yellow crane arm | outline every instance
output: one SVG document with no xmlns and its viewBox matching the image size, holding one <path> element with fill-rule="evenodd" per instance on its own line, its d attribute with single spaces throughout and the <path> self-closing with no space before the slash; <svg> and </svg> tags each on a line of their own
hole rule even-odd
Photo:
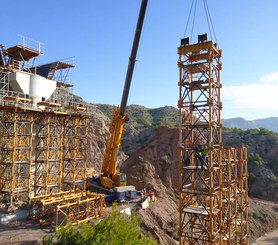
<svg viewBox="0 0 278 245">
<path fill-rule="evenodd" d="M 112 180 L 116 180 L 115 179 L 118 174 L 117 173 L 117 162 L 116 164 L 117 155 L 121 142 L 122 134 L 123 130 L 123 126 L 127 118 L 126 114 L 121 116 L 119 107 L 114 107 L 113 111 L 113 115 L 109 129 L 110 135 L 109 139 L 106 143 L 106 149 L 104 155 L 103 163 L 102 168 L 102 173 L 107 173 L 111 176 L 109 176 Z"/>
<path fill-rule="evenodd" d="M 101 178 L 100 178 L 102 186 L 106 188 L 111 188 L 118 185 L 125 185 L 126 179 L 125 174 L 119 174 L 117 171 L 117 165 L 116 160 L 121 141 L 123 129 L 124 124 L 127 119 L 125 112 L 126 107 L 129 93 L 130 86 L 132 78 L 138 47 L 142 29 L 144 19 L 147 6 L 148 0 L 142 0 L 141 6 L 138 18 L 135 34 L 128 66 L 126 76 L 125 83 L 123 91 L 121 103 L 120 107 L 114 108 L 113 115 L 109 130 L 110 132 L 110 137 L 106 144 L 106 149 L 104 155 Z"/>
</svg>

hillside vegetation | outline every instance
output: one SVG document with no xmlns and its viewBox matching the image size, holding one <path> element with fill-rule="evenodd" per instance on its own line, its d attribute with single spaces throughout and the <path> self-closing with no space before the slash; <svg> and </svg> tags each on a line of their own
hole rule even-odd
<svg viewBox="0 0 278 245">
<path fill-rule="evenodd" d="M 263 128 L 257 129 L 241 130 L 243 129 L 229 129 L 225 128 L 223 132 L 223 139 L 224 145 L 231 146 L 240 145 L 242 144 L 248 146 L 248 160 L 249 182 L 249 195 L 267 200 L 278 202 L 278 134 Z"/>
<path fill-rule="evenodd" d="M 135 214 L 130 217 L 126 217 L 122 216 L 118 210 L 116 209 L 116 205 L 113 205 L 113 211 L 107 218 L 95 223 L 94 225 L 84 223 L 78 226 L 73 226 L 70 224 L 64 227 L 59 227 L 54 235 L 48 236 L 43 239 L 43 245 L 89 245 L 93 244 L 98 245 L 106 244 L 117 245 L 125 244 L 136 245 L 156 245 L 157 243 L 155 240 L 144 234 L 140 228 L 140 223 L 138 218 Z"/>
<path fill-rule="evenodd" d="M 140 125 L 149 127 L 150 126 L 157 126 L 161 125 L 168 126 L 177 126 L 178 122 L 178 111 L 179 110 L 174 107 L 170 106 L 168 106 L 152 109 L 147 108 L 143 106 L 137 105 L 129 105 L 126 109 L 126 113 L 128 116 L 129 120 L 129 124 L 136 125 Z M 94 106 L 104 114 L 109 119 L 111 119 L 113 110 L 113 106 L 105 104 L 95 104 Z"/>
<path fill-rule="evenodd" d="M 147 108 L 143 106 L 137 105 L 128 105 L 126 111 L 126 112 L 129 117 L 132 124 L 137 124 L 147 126 L 178 126 L 179 112 L 177 108 L 170 106 L 166 106 L 158 108 L 152 109 Z M 274 132 L 278 132 L 278 117 L 274 117 L 262 119 L 252 120 L 245 120 L 244 118 L 238 117 L 239 118 L 223 119 L 222 120 L 223 127 L 230 128 L 238 128 L 243 130 L 264 128 Z M 110 122 L 112 115 L 113 106 L 105 104 L 94 104 L 94 111 L 101 111 L 107 118 Z"/>
</svg>

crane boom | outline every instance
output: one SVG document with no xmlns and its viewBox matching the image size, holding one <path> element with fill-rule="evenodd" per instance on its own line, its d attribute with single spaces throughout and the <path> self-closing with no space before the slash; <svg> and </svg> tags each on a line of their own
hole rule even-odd
<svg viewBox="0 0 278 245">
<path fill-rule="evenodd" d="M 106 150 L 105 150 L 102 168 L 101 184 L 106 188 L 111 188 L 117 186 L 125 185 L 126 181 L 126 178 L 124 174 L 120 174 L 117 170 L 117 164 L 116 160 L 121 141 L 124 123 L 127 121 L 127 117 L 125 113 L 129 92 L 135 64 L 141 33 L 148 1 L 149 0 L 142 0 L 139 14 L 135 33 L 132 48 L 126 75 L 120 108 L 118 107 L 114 108 L 113 115 L 109 128 L 110 136 L 106 144 Z"/>
<path fill-rule="evenodd" d="M 127 103 L 129 92 L 131 82 L 133 74 L 139 44 L 144 19 L 147 6 L 148 0 L 142 0 L 142 2 L 139 14 L 137 25 L 132 48 L 127 71 L 126 76 L 122 97 L 120 108 L 120 115 L 124 115 Z"/>
</svg>

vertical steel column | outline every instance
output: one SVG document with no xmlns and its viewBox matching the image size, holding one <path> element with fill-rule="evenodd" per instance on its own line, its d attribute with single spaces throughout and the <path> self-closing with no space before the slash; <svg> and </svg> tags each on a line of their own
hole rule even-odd
<svg viewBox="0 0 278 245">
<path fill-rule="evenodd" d="M 87 118 L 84 119 L 84 124 L 83 135 L 84 137 L 81 143 L 82 143 L 81 153 L 83 153 L 83 165 L 84 163 L 82 176 L 83 180 L 83 190 L 86 190 L 86 180 L 85 182 L 87 175 L 87 171 L 88 163 L 87 165 L 88 159 L 89 146 L 88 141 L 88 135 L 89 119 Z"/>
<path fill-rule="evenodd" d="M 35 157 L 34 166 L 35 170 L 34 171 L 34 196 L 36 196 L 41 195 L 46 193 L 45 190 L 46 186 L 45 179 L 46 171 L 45 167 L 47 156 L 47 129 L 46 114 L 44 113 L 39 113 L 35 121 L 35 131 L 36 135 L 35 140 Z"/>
<path fill-rule="evenodd" d="M 237 148 L 233 147 L 224 147 L 222 153 L 223 160 L 222 163 L 223 168 L 222 177 L 223 175 L 222 184 L 222 206 L 223 214 L 222 212 L 223 228 L 223 244 L 237 244 L 237 215 L 236 200 L 236 196 L 237 190 L 235 180 L 236 182 L 236 177 L 235 173 L 238 160 L 237 152 Z"/>
<path fill-rule="evenodd" d="M 88 119 L 86 116 L 82 115 L 77 118 L 76 129 L 76 158 L 76 186 L 80 189 L 85 189 L 86 182 L 85 184 L 85 182 L 87 170 L 87 156 L 88 146 L 87 141 L 88 137 L 87 132 L 88 134 Z"/>
<path fill-rule="evenodd" d="M 63 151 L 63 174 L 62 172 L 63 178 L 63 190 L 70 190 L 74 189 L 75 179 L 75 174 L 76 176 L 75 169 L 75 139 L 75 119 L 71 115 L 66 118 L 64 127 L 64 139 L 65 139 Z"/>
<path fill-rule="evenodd" d="M 58 192 L 64 191 L 63 190 L 63 182 L 64 170 L 63 165 L 64 167 L 63 160 L 64 159 L 63 157 L 64 141 L 64 132 L 65 128 L 64 127 L 66 118 L 64 117 L 66 116 L 60 116 L 59 121 L 59 132 L 60 130 L 59 139 L 59 164 L 58 181 Z"/>
<path fill-rule="evenodd" d="M 48 146 L 48 171 L 47 188 L 47 192 L 58 192 L 59 188 L 60 185 L 61 187 L 60 178 L 60 144 L 64 142 L 60 142 L 61 129 L 60 126 L 60 115 L 54 112 L 54 113 L 49 114 L 49 130 L 48 139 L 49 137 Z"/>
<path fill-rule="evenodd" d="M 6 111 L 2 111 L 2 134 L 1 142 L 2 140 L 1 149 L 1 193 L 3 202 L 10 208 L 13 206 L 14 198 L 14 186 L 15 164 L 15 150 L 16 120 L 17 120 L 15 111 L 4 110 Z"/>
<path fill-rule="evenodd" d="M 32 112 L 30 115 L 30 123 L 29 138 L 28 142 L 29 148 L 29 152 L 28 169 L 28 191 L 27 189 L 28 195 L 28 202 L 30 205 L 30 198 L 32 195 L 31 191 L 32 191 L 31 185 L 33 180 L 32 170 L 32 166 L 33 160 L 32 162 L 33 152 L 33 138 L 34 120 L 34 116 Z"/>
<path fill-rule="evenodd" d="M 244 245 L 245 245 L 249 244 L 248 229 L 249 229 L 248 220 L 248 181 L 247 160 L 247 148 L 243 146 L 238 147 L 239 164 L 238 168 L 237 187 L 238 195 L 237 199 L 238 203 L 238 222 L 239 228 L 238 233 L 238 243 Z"/>
<path fill-rule="evenodd" d="M 77 189 L 85 189 L 85 184 L 87 163 L 88 139 L 88 119 L 85 115 L 79 114 L 72 114 L 66 119 L 64 133 L 64 139 L 65 139 L 63 151 L 63 190 Z"/>
<path fill-rule="evenodd" d="M 30 146 L 30 143 L 32 136 L 30 133 L 32 131 L 31 126 L 32 128 L 32 112 L 28 111 L 18 110 L 20 111 L 16 111 L 17 116 L 15 136 L 15 183 L 14 187 L 17 193 L 15 199 L 18 203 L 27 203 L 29 199 L 30 183 L 30 173 L 31 169 L 30 164 L 32 160 L 31 154 L 31 150 L 32 144 Z"/>
</svg>

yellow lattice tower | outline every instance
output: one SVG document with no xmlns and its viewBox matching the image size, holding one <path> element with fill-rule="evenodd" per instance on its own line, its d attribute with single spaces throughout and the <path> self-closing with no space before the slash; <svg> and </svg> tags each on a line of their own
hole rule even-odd
<svg viewBox="0 0 278 245">
<path fill-rule="evenodd" d="M 87 166 L 88 139 L 88 135 L 87 130 L 88 130 L 89 118 L 84 115 L 72 114 L 65 120 L 64 132 L 64 136 L 63 160 L 63 173 L 62 182 L 64 190 L 76 189 L 85 189 L 86 170 Z"/>
<path fill-rule="evenodd" d="M 199 36 L 199 43 L 190 45 L 188 39 L 182 39 L 181 45 L 178 49 L 179 59 L 178 64 L 180 77 L 179 80 L 179 100 L 180 122 L 179 169 L 180 179 L 179 183 L 180 199 L 180 244 L 219 244 L 222 239 L 222 235 L 221 231 L 222 225 L 222 196 L 221 192 L 222 172 L 221 158 L 222 138 L 220 88 L 221 52 L 212 41 L 203 40 L 203 36 Z"/>
<path fill-rule="evenodd" d="M 197 44 L 189 44 L 189 38 L 181 39 L 181 45 L 178 49 L 179 59 L 178 64 L 180 77 L 179 82 L 179 99 L 180 123 L 179 162 L 180 222 L 179 232 L 180 244 L 248 244 L 248 224 L 247 220 L 248 212 L 247 150 L 245 146 L 231 147 L 223 147 L 222 140 L 222 133 L 221 114 L 222 104 L 220 99 L 221 85 L 220 77 L 221 65 L 221 52 L 213 42 L 206 40 L 206 35 L 199 35 Z"/>
<path fill-rule="evenodd" d="M 2 200 L 7 203 L 11 209 L 15 203 L 27 203 L 30 196 L 31 174 L 30 175 L 32 160 L 32 142 L 33 120 L 33 113 L 25 110 L 14 110 L 10 108 L 2 108 L 1 127 L 1 151 L 0 174 L 0 191 L 2 195 Z"/>
<path fill-rule="evenodd" d="M 63 139 L 63 129 L 65 115 L 56 112 L 42 111 L 36 115 L 35 123 L 34 156 L 34 183 L 33 187 L 35 196 L 49 193 L 62 191 L 62 163 Z"/>
</svg>

